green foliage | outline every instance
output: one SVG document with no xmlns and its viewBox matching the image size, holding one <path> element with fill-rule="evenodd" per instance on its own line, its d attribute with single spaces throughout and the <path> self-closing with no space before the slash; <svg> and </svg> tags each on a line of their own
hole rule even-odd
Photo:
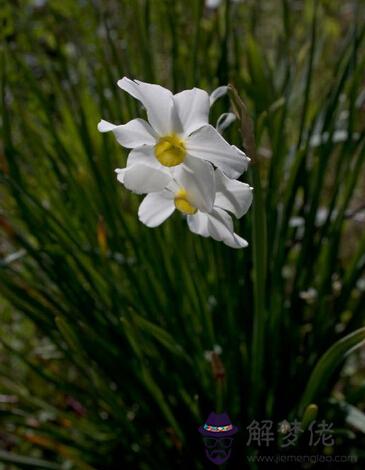
<svg viewBox="0 0 365 470">
<path fill-rule="evenodd" d="M 22 0 L 2 9 L 1 90 L 1 200 L 0 291 L 4 299 L 1 336 L 0 391 L 8 400 L 0 401 L 1 429 L 8 447 L 0 453 L 0 460 L 24 468 L 105 469 L 204 468 L 204 456 L 197 429 L 210 411 L 226 409 L 243 430 L 237 436 L 236 459 L 241 462 L 255 449 L 246 447 L 245 427 L 254 419 L 302 419 L 306 426 L 310 415 L 334 420 L 338 428 L 345 426 L 347 414 L 363 422 L 354 409 L 365 400 L 364 384 L 332 393 L 344 357 L 364 339 L 363 289 L 365 235 L 359 215 L 364 195 L 364 20 L 362 4 L 348 4 L 350 19 L 336 11 L 344 2 L 226 2 L 217 11 L 207 11 L 202 0 L 158 0 L 79 2 L 73 0 L 38 2 Z M 253 118 L 257 151 L 247 177 L 255 189 L 253 208 L 237 225 L 237 232 L 249 240 L 249 248 L 237 251 L 191 234 L 178 214 L 158 229 L 148 229 L 137 221 L 138 197 L 127 192 L 116 181 L 114 169 L 124 165 L 126 154 L 110 135 L 100 135 L 95 128 L 101 117 L 121 124 L 144 112 L 115 85 L 123 75 L 161 84 L 177 91 L 196 85 L 211 91 L 218 85 L 232 83 L 238 94 L 231 104 L 244 119 L 227 132 L 227 139 L 250 150 L 240 98 Z M 334 451 L 359 452 L 364 439 L 339 432 Z M 222 100 L 212 107 L 212 122 L 228 108 L 230 102 Z M 23 328 L 14 329 L 9 312 Z"/>
</svg>

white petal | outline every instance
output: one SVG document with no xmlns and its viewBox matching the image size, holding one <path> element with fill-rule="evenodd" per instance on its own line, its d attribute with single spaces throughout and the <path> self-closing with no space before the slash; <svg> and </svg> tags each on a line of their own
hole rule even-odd
<svg viewBox="0 0 365 470">
<path fill-rule="evenodd" d="M 198 211 L 196 214 L 187 216 L 187 222 L 190 230 L 194 233 L 200 235 L 204 237 L 208 237 L 210 236 L 208 230 L 208 215 L 205 213 Z"/>
<path fill-rule="evenodd" d="M 248 184 L 235 180 L 231 179 L 226 176 L 218 169 L 215 171 L 216 179 L 216 190 L 217 192 L 214 205 L 231 212 L 238 218 L 242 217 L 248 210 L 252 202 L 253 194 L 252 189 Z"/>
<path fill-rule="evenodd" d="M 156 168 L 161 170 L 165 170 L 168 168 L 160 164 L 160 163 L 155 156 L 154 151 L 154 146 L 144 146 L 138 147 L 130 151 L 127 161 L 127 167 L 136 164 L 140 164 L 140 163 L 155 167 Z"/>
<path fill-rule="evenodd" d="M 243 172 L 247 165 L 246 159 L 230 145 L 223 138 L 212 126 L 208 125 L 201 128 L 186 139 L 187 149 L 188 153 L 194 157 L 210 161 L 212 163 L 223 171 L 228 176 L 234 178 L 238 178 Z"/>
<path fill-rule="evenodd" d="M 243 151 L 234 145 L 231 145 L 232 149 L 237 153 L 238 157 L 244 160 L 244 171 L 247 171 L 247 169 L 251 160 Z"/>
<path fill-rule="evenodd" d="M 105 120 L 100 120 L 100 121 L 97 126 L 97 128 L 99 131 L 100 132 L 108 132 L 114 130 L 117 126 Z"/>
<path fill-rule="evenodd" d="M 139 220 L 143 223 L 149 227 L 156 227 L 162 223 L 174 212 L 175 208 L 173 200 L 173 196 L 171 192 L 166 190 L 161 192 L 148 194 L 143 200 L 139 207 L 138 214 Z"/>
<path fill-rule="evenodd" d="M 124 178 L 126 170 L 126 168 L 121 169 L 117 168 L 119 169 L 115 169 L 115 171 L 117 174 L 117 179 L 120 183 L 124 184 Z"/>
<path fill-rule="evenodd" d="M 248 246 L 247 241 L 242 238 L 234 233 L 232 220 L 230 216 L 223 210 L 219 208 L 215 208 L 210 214 L 207 214 L 208 219 L 208 223 L 207 227 L 209 233 L 212 238 L 218 241 L 221 241 L 232 248 L 242 248 Z"/>
<path fill-rule="evenodd" d="M 220 98 L 226 95 L 228 90 L 228 86 L 220 86 L 213 91 L 210 96 L 210 106 L 211 106 Z"/>
<path fill-rule="evenodd" d="M 208 124 L 209 109 L 210 107 L 209 100 L 209 96 L 207 92 L 197 88 L 186 90 L 174 95 L 174 100 L 178 115 L 182 124 L 183 130 L 186 135 L 188 135 L 203 126 Z"/>
<path fill-rule="evenodd" d="M 168 185 L 167 185 L 166 189 L 168 189 L 174 195 L 178 192 L 181 187 L 175 179 L 172 179 Z M 174 174 L 174 172 L 171 173 Z"/>
<path fill-rule="evenodd" d="M 234 113 L 228 112 L 229 113 L 225 113 L 221 114 L 217 121 L 216 126 L 217 131 L 221 134 L 222 134 L 224 130 L 228 128 L 236 119 L 236 115 Z"/>
<path fill-rule="evenodd" d="M 170 91 L 158 85 L 146 83 L 137 80 L 133 81 L 125 77 L 118 81 L 118 86 L 135 98 L 139 100 L 146 110 L 149 122 L 158 134 L 162 136 L 170 133 L 174 131 L 179 133 L 180 129 L 174 129 L 177 125 L 176 118 L 176 112 L 174 106 L 173 96 Z"/>
<path fill-rule="evenodd" d="M 117 175 L 118 180 L 124 184 L 126 188 L 138 194 L 157 192 L 164 190 L 171 180 L 171 176 L 168 171 L 161 170 L 152 166 L 140 163 L 128 166 L 125 170 L 118 170 Z"/>
<path fill-rule="evenodd" d="M 193 206 L 204 212 L 208 212 L 212 210 L 215 197 L 215 176 L 213 167 L 209 162 L 192 157 L 188 155 L 184 160 L 184 164 L 177 167 L 173 174 L 178 184 L 186 189 L 189 200 Z"/>
<path fill-rule="evenodd" d="M 147 122 L 141 119 L 134 119 L 123 125 L 115 125 L 104 120 L 101 120 L 98 125 L 98 130 L 101 132 L 107 132 L 112 131 L 114 134 L 118 142 L 123 146 L 127 148 L 132 148 L 144 145 L 155 145 L 157 136 L 155 132 Z"/>
</svg>

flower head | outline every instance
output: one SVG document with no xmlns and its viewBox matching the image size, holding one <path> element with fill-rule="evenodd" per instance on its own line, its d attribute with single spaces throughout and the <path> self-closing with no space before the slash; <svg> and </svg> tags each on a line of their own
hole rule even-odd
<svg viewBox="0 0 365 470">
<path fill-rule="evenodd" d="M 125 147 L 131 149 L 127 162 L 127 166 L 120 177 L 127 188 L 137 193 L 145 193 L 165 189 L 167 179 L 171 173 L 171 169 L 182 167 L 193 170 L 196 178 L 208 185 L 213 186 L 213 180 L 207 181 L 207 162 L 212 163 L 229 177 L 238 178 L 247 167 L 248 160 L 243 152 L 239 153 L 230 145 L 226 141 L 208 121 L 210 102 L 209 95 L 203 90 L 197 88 L 183 91 L 174 95 L 168 90 L 158 85 L 131 80 L 125 77 L 117 82 L 121 88 L 132 96 L 140 101 L 146 110 L 148 121 L 137 118 L 123 125 L 114 125 L 102 119 L 97 126 L 100 132 L 112 131 L 120 144 Z M 136 163 L 140 164 L 138 177 L 133 167 Z M 151 184 L 151 172 L 154 176 Z"/>
<path fill-rule="evenodd" d="M 131 150 L 127 160 L 127 166 L 116 170 L 118 180 L 129 189 L 137 193 L 147 194 L 140 205 L 138 213 L 140 221 L 149 227 L 155 227 L 161 224 L 176 210 L 186 216 L 189 228 L 194 233 L 220 241 L 233 248 L 243 248 L 248 243 L 234 232 L 233 223 L 230 213 L 239 218 L 248 210 L 252 200 L 252 188 L 236 179 L 247 169 L 249 160 L 244 153 L 236 147 L 227 143 L 217 130 L 208 123 L 209 107 L 221 96 L 227 92 L 227 87 L 220 87 L 210 96 L 203 90 L 197 88 L 186 90 L 174 95 L 168 90 L 160 86 L 124 78 L 117 83 L 121 88 L 140 101 L 146 110 L 148 122 L 142 119 L 135 119 L 123 125 L 115 125 L 103 120 L 97 125 L 100 132 L 112 131 L 120 144 Z"/>
<path fill-rule="evenodd" d="M 241 248 L 247 246 L 247 242 L 234 232 L 232 219 L 228 212 L 230 212 L 239 218 L 246 213 L 252 203 L 252 188 L 248 185 L 239 181 L 230 179 L 217 168 L 212 175 L 207 175 L 207 179 L 213 176 L 215 185 L 212 192 L 210 188 L 201 187 L 191 171 L 183 167 L 176 171 L 174 177 L 163 191 L 148 194 L 141 203 L 138 213 L 140 221 L 149 227 L 155 227 L 161 224 L 177 210 L 186 216 L 188 225 L 192 232 L 205 237 L 211 237 L 218 241 L 222 241 L 227 245 L 233 248 Z"/>
</svg>

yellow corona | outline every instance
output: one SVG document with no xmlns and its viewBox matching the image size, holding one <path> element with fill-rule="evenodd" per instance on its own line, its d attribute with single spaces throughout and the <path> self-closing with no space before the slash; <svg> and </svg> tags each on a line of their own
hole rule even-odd
<svg viewBox="0 0 365 470">
<path fill-rule="evenodd" d="M 183 140 L 176 134 L 172 134 L 167 136 L 162 137 L 159 141 L 155 146 L 155 155 L 159 162 L 163 165 L 168 167 L 172 167 L 180 164 L 184 161 L 186 154 L 186 148 Z"/>
<path fill-rule="evenodd" d="M 181 212 L 187 215 L 192 215 L 196 213 L 198 209 L 191 205 L 191 203 L 189 202 L 187 193 L 185 189 L 181 188 L 175 195 L 174 201 L 175 205 L 176 208 Z"/>
</svg>

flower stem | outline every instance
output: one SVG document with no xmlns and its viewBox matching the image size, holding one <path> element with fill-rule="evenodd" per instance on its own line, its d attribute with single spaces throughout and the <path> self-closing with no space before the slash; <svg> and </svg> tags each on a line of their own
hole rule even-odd
<svg viewBox="0 0 365 470">
<path fill-rule="evenodd" d="M 261 184 L 259 162 L 256 153 L 256 146 L 253 125 L 245 104 L 242 100 L 233 86 L 229 84 L 229 93 L 236 114 L 241 124 L 241 130 L 245 152 L 251 160 L 251 183 L 254 188 L 254 199 L 252 209 L 253 220 L 252 227 L 253 263 L 254 305 L 253 334 L 251 353 L 251 362 L 252 366 L 251 375 L 252 412 L 255 412 L 257 406 L 261 399 L 263 370 L 265 351 L 265 323 L 266 319 L 265 302 L 266 269 L 267 257 L 266 219 L 263 190 Z"/>
</svg>

